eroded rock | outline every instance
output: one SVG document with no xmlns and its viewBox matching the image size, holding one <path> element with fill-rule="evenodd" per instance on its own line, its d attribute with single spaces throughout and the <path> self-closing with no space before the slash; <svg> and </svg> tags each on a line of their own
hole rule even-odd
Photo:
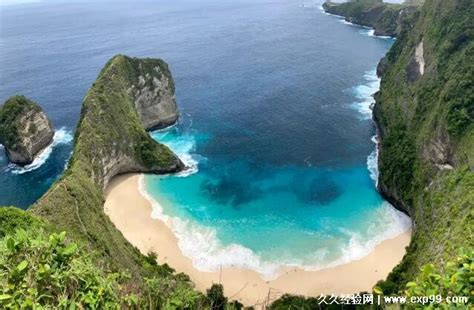
<svg viewBox="0 0 474 310">
<path fill-rule="evenodd" d="M 0 141 L 5 147 L 6 155 L 11 162 L 21 165 L 25 165 L 29 164 L 34 160 L 35 156 L 52 143 L 54 134 L 53 126 L 39 105 L 23 96 L 13 96 L 7 100 L 0 110 Z"/>
</svg>

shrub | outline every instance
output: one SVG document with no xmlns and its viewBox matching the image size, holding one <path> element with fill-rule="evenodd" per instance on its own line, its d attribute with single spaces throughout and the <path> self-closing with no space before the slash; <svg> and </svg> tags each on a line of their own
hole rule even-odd
<svg viewBox="0 0 474 310">
<path fill-rule="evenodd" d="M 0 238 L 4 237 L 7 234 L 13 233 L 17 228 L 29 229 L 40 226 L 41 221 L 37 218 L 33 216 L 29 213 L 15 207 L 4 207 L 0 206 Z"/>
<path fill-rule="evenodd" d="M 122 276 L 117 273 L 105 273 L 92 263 L 91 256 L 84 250 L 80 249 L 76 243 L 66 240 L 66 232 L 47 234 L 42 230 L 28 230 L 18 229 L 15 233 L 6 235 L 0 242 L 0 306 L 7 309 L 47 307 L 58 307 L 62 308 L 78 306 L 80 308 L 116 308 L 120 305 L 118 281 Z"/>
<path fill-rule="evenodd" d="M 440 295 L 442 298 L 440 305 L 447 305 L 447 298 L 463 296 L 469 298 L 467 304 L 454 300 L 450 305 L 454 305 L 458 308 L 466 308 L 470 305 L 474 304 L 473 290 L 474 286 L 474 250 L 469 251 L 462 251 L 455 262 L 450 262 L 446 263 L 444 270 L 436 269 L 433 264 L 429 264 L 422 266 L 420 274 L 415 281 L 407 283 L 404 293 L 407 297 L 416 296 L 432 296 Z"/>
</svg>

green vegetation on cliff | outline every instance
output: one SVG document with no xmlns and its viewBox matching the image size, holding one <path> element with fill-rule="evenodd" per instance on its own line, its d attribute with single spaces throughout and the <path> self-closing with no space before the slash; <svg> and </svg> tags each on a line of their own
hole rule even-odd
<svg viewBox="0 0 474 310">
<path fill-rule="evenodd" d="M 79 124 L 76 131 L 74 142 L 74 150 L 68 167 L 64 174 L 32 208 L 32 212 L 46 219 L 61 230 L 67 230 L 74 235 L 87 240 L 91 246 L 108 257 L 117 268 L 127 269 L 138 275 L 136 264 L 141 259 L 137 250 L 128 243 L 110 221 L 103 211 L 104 195 L 103 190 L 110 179 L 117 174 L 131 172 L 143 172 L 166 173 L 180 170 L 183 166 L 180 160 L 165 146 L 154 141 L 144 129 L 135 110 L 133 100 L 128 91 L 138 80 L 139 71 L 148 71 L 153 74 L 153 66 L 164 66 L 163 61 L 150 59 L 140 60 L 119 55 L 111 59 L 105 66 L 84 99 Z"/>
<path fill-rule="evenodd" d="M 421 10 L 405 19 L 401 33 L 385 59 L 380 92 L 376 95 L 375 117 L 380 129 L 381 143 L 379 166 L 381 175 L 379 184 L 382 193 L 399 208 L 409 213 L 414 221 L 414 235 L 406 255 L 400 265 L 396 267 L 382 287 L 388 293 L 394 293 L 402 289 L 407 282 L 412 280 L 418 275 L 423 264 L 431 263 L 439 267 L 457 255 L 459 247 L 474 248 L 474 81 L 474 2 L 467 0 L 427 0 Z"/>
</svg>

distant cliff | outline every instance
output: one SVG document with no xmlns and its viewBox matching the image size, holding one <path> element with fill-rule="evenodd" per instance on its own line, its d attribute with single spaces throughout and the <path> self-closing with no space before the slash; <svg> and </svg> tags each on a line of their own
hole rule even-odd
<svg viewBox="0 0 474 310">
<path fill-rule="evenodd" d="M 51 123 L 39 105 L 23 96 L 18 95 L 10 98 L 0 108 L 0 143 L 5 146 L 6 154 L 9 160 L 14 163 L 22 165 L 30 164 L 38 153 L 48 146 L 52 141 L 54 135 L 54 131 Z"/>
<path fill-rule="evenodd" d="M 417 6 L 412 4 L 395 4 L 385 3 L 381 0 L 354 0 L 349 2 L 339 3 L 334 3 L 330 1 L 326 1 L 323 5 L 324 10 L 329 13 L 345 17 L 345 20 L 352 23 L 360 25 L 374 28 L 374 34 L 381 36 L 397 36 L 401 29 L 401 23 L 404 15 L 412 13 L 415 10 L 417 10 Z"/>
<path fill-rule="evenodd" d="M 453 258 L 461 247 L 473 249 L 474 245 L 474 42 L 474 0 L 427 0 L 421 9 L 404 16 L 397 40 L 379 66 L 379 72 L 382 76 L 380 91 L 376 96 L 374 116 L 379 128 L 381 138 L 379 162 L 380 177 L 379 188 L 382 194 L 398 208 L 410 214 L 414 223 L 414 234 L 407 253 L 400 265 L 394 269 L 382 286 L 386 292 L 395 292 L 417 276 L 421 264 L 432 263 L 439 266 Z"/>
<path fill-rule="evenodd" d="M 80 120 L 75 133 L 73 153 L 67 169 L 64 174 L 32 208 L 32 212 L 46 219 L 57 228 L 67 230 L 80 239 L 85 239 L 94 248 L 104 255 L 108 256 L 110 263 L 115 267 L 133 272 L 140 270 L 136 262 L 141 257 L 136 249 L 128 243 L 103 212 L 104 196 L 103 191 L 112 177 L 119 174 L 131 172 L 167 173 L 181 171 L 185 166 L 167 147 L 154 141 L 146 131 L 142 119 L 146 117 L 146 126 L 170 123 L 169 114 L 145 116 L 143 106 L 159 110 L 161 106 L 168 106 L 174 94 L 172 78 L 165 63 L 157 59 L 139 59 L 118 55 L 109 60 L 86 95 L 82 105 Z"/>
</svg>

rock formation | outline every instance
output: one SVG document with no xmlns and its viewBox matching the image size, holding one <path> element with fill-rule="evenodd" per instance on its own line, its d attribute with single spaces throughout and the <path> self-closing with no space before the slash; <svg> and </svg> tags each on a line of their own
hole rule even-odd
<svg viewBox="0 0 474 310">
<path fill-rule="evenodd" d="M 23 96 L 18 95 L 8 99 L 0 109 L 0 141 L 5 147 L 7 157 L 11 162 L 22 165 L 30 164 L 34 160 L 35 156 L 52 143 L 54 133 L 53 126 L 39 105 Z"/>
<path fill-rule="evenodd" d="M 119 174 L 135 172 L 159 173 L 172 173 L 184 169 L 183 163 L 169 148 L 153 140 L 144 129 L 171 123 L 171 119 L 176 119 L 177 112 L 167 108 L 174 105 L 174 88 L 171 76 L 165 63 L 158 59 L 140 59 L 117 55 L 108 61 L 84 98 L 80 120 L 75 133 L 73 154 L 63 177 L 51 187 L 39 201 L 31 207 L 32 212 L 46 219 L 60 229 L 66 229 L 79 238 L 86 240 L 91 247 L 106 256 L 114 267 L 131 271 L 141 269 L 136 263 L 139 254 L 113 225 L 103 211 L 104 191 L 111 178 Z M 162 105 L 166 106 L 164 116 L 159 113 Z M 151 114 L 144 113 L 151 110 Z M 146 124 L 142 122 L 146 117 Z"/>
</svg>

